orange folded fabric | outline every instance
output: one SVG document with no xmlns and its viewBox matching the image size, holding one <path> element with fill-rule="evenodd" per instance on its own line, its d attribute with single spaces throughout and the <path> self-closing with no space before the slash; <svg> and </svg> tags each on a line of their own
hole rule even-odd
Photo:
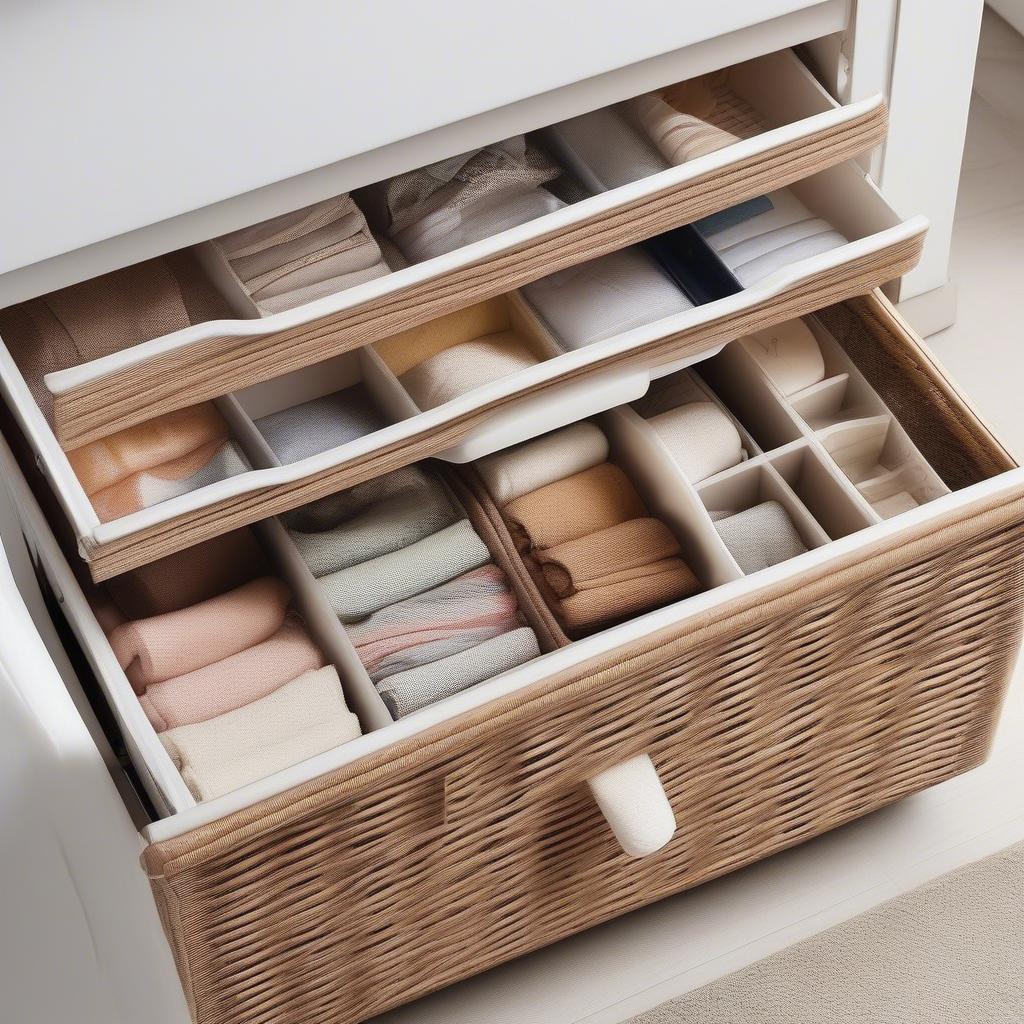
<svg viewBox="0 0 1024 1024">
<path fill-rule="evenodd" d="M 264 641 L 228 657 L 180 676 L 151 684 L 140 698 L 140 703 L 157 732 L 180 726 L 202 722 L 249 704 L 271 693 L 298 676 L 323 666 L 325 659 L 308 634 L 298 615 L 293 612 L 288 614 L 280 629 Z"/>
<path fill-rule="evenodd" d="M 279 629 L 284 621 L 289 595 L 288 586 L 278 578 L 262 577 L 222 595 L 181 610 L 121 624 L 110 633 L 109 642 L 136 693 L 142 694 L 149 685 L 191 672 L 221 660 L 264 641 Z"/>
<path fill-rule="evenodd" d="M 229 438 L 229 426 L 212 403 L 206 402 L 195 406 L 171 412 L 127 428 L 68 453 L 69 461 L 86 494 L 91 496 L 141 471 L 149 470 L 180 459 L 214 442 L 223 442 Z"/>
<path fill-rule="evenodd" d="M 582 472 L 550 484 L 515 499 L 506 505 L 503 512 L 516 545 L 521 552 L 552 547 L 592 534 L 631 519 L 646 517 L 647 510 L 632 484 L 620 468 L 610 463 L 603 463 Z"/>
<path fill-rule="evenodd" d="M 222 594 L 254 579 L 268 574 L 268 565 L 264 554 L 251 530 L 244 528 L 211 539 L 111 579 L 106 584 L 107 591 L 124 617 L 130 619 L 141 619 L 183 609 Z"/>
<path fill-rule="evenodd" d="M 593 589 L 654 574 L 661 571 L 663 561 L 679 554 L 680 548 L 675 536 L 662 521 L 654 518 L 641 518 L 627 521 L 581 538 L 535 553 L 542 574 L 550 590 L 558 597 L 564 599 L 580 591 Z"/>
</svg>

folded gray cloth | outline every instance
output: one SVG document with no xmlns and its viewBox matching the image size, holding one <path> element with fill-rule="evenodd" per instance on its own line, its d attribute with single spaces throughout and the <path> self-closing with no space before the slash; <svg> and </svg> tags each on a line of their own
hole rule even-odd
<svg viewBox="0 0 1024 1024">
<path fill-rule="evenodd" d="M 804 553 L 808 550 L 785 510 L 779 502 L 772 500 L 720 519 L 721 513 L 711 513 L 716 529 L 741 570 L 748 575 Z"/>
<path fill-rule="evenodd" d="M 254 423 L 279 461 L 285 465 L 313 456 L 384 428 L 389 423 L 377 409 L 363 385 L 359 384 L 259 418 Z"/>
<path fill-rule="evenodd" d="M 404 548 L 324 576 L 320 581 L 335 613 L 344 622 L 357 621 L 384 607 L 428 590 L 482 565 L 490 559 L 489 550 L 466 519 Z"/>
<path fill-rule="evenodd" d="M 516 667 L 540 655 L 536 634 L 528 627 L 520 627 L 441 660 L 389 676 L 378 687 L 381 697 L 393 715 L 397 719 Z"/>
<path fill-rule="evenodd" d="M 291 536 L 303 559 L 315 577 L 320 577 L 405 548 L 458 521 L 463 516 L 439 482 L 427 479 L 426 486 L 412 487 L 380 502 L 326 531 L 308 533 L 292 530 Z"/>
<path fill-rule="evenodd" d="M 284 518 L 290 528 L 306 533 L 314 533 L 330 529 L 339 523 L 408 490 L 431 487 L 431 480 L 421 468 L 411 466 L 402 468 L 309 503 L 286 514 Z"/>
</svg>

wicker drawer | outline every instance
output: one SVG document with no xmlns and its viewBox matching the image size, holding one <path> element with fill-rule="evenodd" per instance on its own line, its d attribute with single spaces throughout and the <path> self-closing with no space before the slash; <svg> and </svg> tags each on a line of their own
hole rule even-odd
<svg viewBox="0 0 1024 1024">
<path fill-rule="evenodd" d="M 620 914 L 730 871 L 976 766 L 986 755 L 1020 639 L 1024 592 L 1024 475 L 882 297 L 876 294 L 823 309 L 816 317 L 941 479 L 943 494 L 909 512 L 846 533 L 796 558 L 598 633 L 269 778 L 203 804 L 162 792 L 166 815 L 147 828 L 143 859 L 197 1022 L 358 1021 Z M 16 481 L 28 528 L 74 629 L 108 691 L 141 772 L 161 795 L 160 766 L 149 760 L 152 736 L 117 708 L 116 680 L 105 677 L 102 636 L 74 577 L 23 486 Z M 651 775 L 672 827 L 649 850 L 633 847 L 618 822 L 615 796 L 595 784 L 618 766 L 641 763 L 651 769 L 641 782 L 650 797 Z"/>
<path fill-rule="evenodd" d="M 228 530 L 291 509 L 309 500 L 428 456 L 463 461 L 636 397 L 659 375 L 708 354 L 739 335 L 868 291 L 910 270 L 920 254 L 926 223 L 921 217 L 902 222 L 850 155 L 876 143 L 885 127 L 882 102 L 836 107 L 792 53 L 785 51 L 731 69 L 729 83 L 778 127 L 674 169 L 610 190 L 493 237 L 311 304 L 259 320 L 211 321 L 45 378 L 54 395 L 53 426 L 42 415 L 9 353 L 0 345 L 0 384 L 65 510 L 94 580 L 101 580 Z M 397 405 L 387 410 L 390 427 L 287 467 L 270 460 L 243 421 L 256 393 L 302 394 L 337 376 L 388 389 L 374 351 L 378 343 L 479 302 L 507 301 L 524 308 L 516 286 L 661 232 L 770 189 L 794 182 L 790 189 L 807 207 L 834 223 L 851 242 L 821 255 L 799 260 L 746 289 L 580 349 L 565 351 L 553 343 L 543 346 L 542 362 L 428 411 Z M 209 398 L 214 398 L 232 421 L 253 469 L 108 522 L 100 522 L 57 439 L 70 450 L 111 430 Z"/>
</svg>

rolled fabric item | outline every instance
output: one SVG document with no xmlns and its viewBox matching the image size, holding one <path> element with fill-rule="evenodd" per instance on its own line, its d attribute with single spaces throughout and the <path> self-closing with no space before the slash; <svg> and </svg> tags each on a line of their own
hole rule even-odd
<svg viewBox="0 0 1024 1024">
<path fill-rule="evenodd" d="M 648 517 L 627 521 L 589 535 L 534 553 L 535 558 L 548 588 L 557 598 L 564 599 L 579 591 L 598 588 L 654 574 L 668 568 L 661 563 L 681 552 L 675 536 L 661 520 Z"/>
<path fill-rule="evenodd" d="M 783 395 L 789 396 L 824 379 L 825 367 L 822 350 L 812 331 L 801 319 L 793 319 L 753 333 L 739 340 L 743 347 L 754 359 Z"/>
<path fill-rule="evenodd" d="M 518 626 L 518 606 L 501 569 L 493 564 L 486 564 L 439 586 L 382 608 L 364 619 L 349 626 L 347 632 L 364 666 L 375 680 L 397 671 L 398 656 L 403 655 L 410 660 L 405 667 L 439 658 L 438 645 L 450 644 L 446 654 L 455 653 L 465 647 L 464 637 L 471 633 L 482 640 Z M 431 648 L 430 656 L 425 650 L 426 646 Z"/>
<path fill-rule="evenodd" d="M 251 467 L 235 441 L 213 441 L 177 459 L 135 474 L 90 496 L 90 501 L 101 522 L 108 522 L 208 485 L 248 471 Z"/>
<path fill-rule="evenodd" d="M 157 732 L 208 720 L 264 697 L 297 676 L 325 665 L 324 656 L 311 639 L 298 615 L 289 612 L 280 628 L 265 640 L 226 658 L 180 676 L 151 684 L 138 699 Z"/>
<path fill-rule="evenodd" d="M 339 446 L 384 428 L 389 423 L 378 410 L 367 390 L 361 383 L 344 389 L 256 419 L 254 423 L 273 453 L 283 465 L 291 464 Z"/>
<path fill-rule="evenodd" d="M 742 571 L 748 575 L 802 554 L 808 550 L 784 508 L 779 502 L 772 500 L 716 520 L 714 525 L 730 553 Z"/>
<path fill-rule="evenodd" d="M 221 254 L 262 313 L 268 314 L 295 307 L 390 272 L 378 244 L 369 231 L 364 216 L 349 195 L 345 194 L 219 237 L 211 243 Z"/>
<path fill-rule="evenodd" d="M 181 726 L 158 734 L 161 741 L 193 796 L 199 801 L 208 800 L 265 777 L 358 737 L 361 733 L 358 719 L 347 707 L 336 668 L 330 665 L 302 674 L 263 698 L 203 722 Z"/>
<path fill-rule="evenodd" d="M 490 557 L 487 547 L 475 532 L 468 520 L 463 520 L 402 549 L 324 576 L 319 581 L 335 613 L 342 622 L 349 623 L 362 619 L 387 606 L 435 587 L 484 564 Z"/>
<path fill-rule="evenodd" d="M 391 675 L 378 685 L 378 691 L 393 716 L 398 719 L 447 697 L 471 687 L 538 657 L 540 652 L 536 636 L 530 627 L 521 627 L 492 638 L 444 659 Z"/>
<path fill-rule="evenodd" d="M 407 491 L 431 486 L 431 479 L 419 466 L 408 466 L 316 500 L 285 514 L 285 520 L 292 529 L 307 533 L 314 533 L 330 529 L 340 523 Z"/>
<path fill-rule="evenodd" d="M 554 610 L 567 633 L 574 636 L 584 635 L 593 630 L 663 606 L 697 593 L 702 589 L 699 581 L 690 568 L 680 558 L 670 557 L 655 563 L 645 575 L 579 591 L 555 603 Z"/>
<path fill-rule="evenodd" d="M 659 436 L 683 474 L 693 483 L 697 483 L 740 463 L 746 456 L 739 432 L 730 417 L 712 401 L 701 401 L 686 404 L 651 417 L 648 422 Z"/>
<path fill-rule="evenodd" d="M 457 522 L 463 515 L 438 481 L 427 479 L 427 486 L 409 488 L 324 531 L 309 534 L 292 529 L 291 536 L 301 556 L 315 577 L 320 578 L 335 572 L 405 548 Z"/>
<path fill-rule="evenodd" d="M 738 137 L 694 115 L 679 111 L 656 93 L 650 93 L 626 102 L 626 107 L 648 135 L 668 162 L 677 165 L 710 153 L 740 141 Z"/>
<path fill-rule="evenodd" d="M 522 552 L 553 547 L 629 520 L 646 517 L 647 510 L 629 479 L 618 466 L 606 462 L 523 495 L 505 506 L 503 513 L 516 546 Z"/>
<path fill-rule="evenodd" d="M 114 628 L 108 639 L 116 657 L 136 692 L 140 694 L 151 684 L 182 675 L 221 660 L 264 641 L 279 629 L 284 621 L 289 595 L 288 587 L 281 579 L 264 577 L 190 607 L 144 619 L 126 622 Z"/>
<path fill-rule="evenodd" d="M 583 421 L 555 431 L 509 449 L 482 458 L 473 464 L 486 485 L 493 500 L 499 506 L 503 506 L 515 499 L 556 481 L 576 474 L 606 461 L 610 452 L 607 438 L 595 423 Z"/>
<path fill-rule="evenodd" d="M 226 592 L 267 574 L 269 568 L 264 554 L 251 530 L 243 528 L 211 539 L 110 579 L 105 585 L 112 598 L 126 618 L 140 619 L 180 610 Z"/>
<path fill-rule="evenodd" d="M 789 243 L 748 262 L 731 268 L 738 281 L 745 287 L 750 287 L 774 272 L 801 260 L 809 259 L 847 244 L 849 239 L 836 230 L 825 230 Z"/>
<path fill-rule="evenodd" d="M 523 287 L 522 294 L 543 319 L 563 348 L 577 349 L 693 308 L 692 303 L 645 252 L 637 247 L 631 247 L 550 275 Z"/>
<path fill-rule="evenodd" d="M 92 495 L 133 475 L 179 459 L 211 443 L 227 441 L 229 437 L 229 426 L 212 402 L 203 403 L 171 412 L 116 432 L 109 436 L 85 445 L 68 453 L 68 460 L 87 495 Z"/>
<path fill-rule="evenodd" d="M 537 364 L 539 360 L 526 346 L 515 331 L 509 330 L 489 335 L 450 347 L 425 360 L 402 375 L 399 380 L 403 387 L 421 410 L 432 409 L 476 388 Z"/>
</svg>

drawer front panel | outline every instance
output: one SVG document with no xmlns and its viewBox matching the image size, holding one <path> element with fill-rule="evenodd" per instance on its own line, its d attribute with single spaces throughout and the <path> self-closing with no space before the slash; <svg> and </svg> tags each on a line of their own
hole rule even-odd
<svg viewBox="0 0 1024 1024">
<path fill-rule="evenodd" d="M 985 756 L 1019 643 L 1024 589 L 1024 495 L 1016 492 L 923 525 L 869 551 L 731 602 L 714 613 L 663 631 L 204 828 L 147 848 L 144 859 L 198 1022 L 355 1022 L 533 949 L 781 850 L 979 764 Z M 624 857 L 582 783 L 596 773 L 645 751 L 651 755 L 668 792 L 679 830 L 664 851 L 638 862 Z"/>
</svg>

